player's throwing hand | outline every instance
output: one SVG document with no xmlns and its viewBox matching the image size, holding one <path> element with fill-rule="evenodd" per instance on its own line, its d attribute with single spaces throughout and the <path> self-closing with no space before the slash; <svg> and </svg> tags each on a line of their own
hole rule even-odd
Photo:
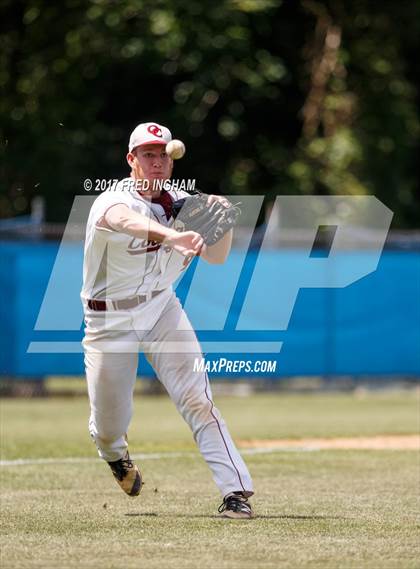
<svg viewBox="0 0 420 569">
<path fill-rule="evenodd" d="M 200 251 L 203 245 L 204 241 L 200 234 L 193 231 L 188 231 L 180 233 L 174 230 L 164 241 L 164 244 L 174 249 L 180 253 L 184 256 L 192 256 L 197 255 Z"/>
</svg>

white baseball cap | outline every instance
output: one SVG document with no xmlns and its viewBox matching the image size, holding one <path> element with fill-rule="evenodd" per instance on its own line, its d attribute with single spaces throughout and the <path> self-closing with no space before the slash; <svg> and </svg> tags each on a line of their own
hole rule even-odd
<svg viewBox="0 0 420 569">
<path fill-rule="evenodd" d="M 130 136 L 128 148 L 130 153 L 136 147 L 148 144 L 163 144 L 165 145 L 172 140 L 172 135 L 168 128 L 165 127 L 154 122 L 140 123 L 133 131 Z"/>
</svg>

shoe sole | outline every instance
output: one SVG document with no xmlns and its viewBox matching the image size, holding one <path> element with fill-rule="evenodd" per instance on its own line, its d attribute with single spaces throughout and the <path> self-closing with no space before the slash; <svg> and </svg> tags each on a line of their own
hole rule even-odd
<svg viewBox="0 0 420 569">
<path fill-rule="evenodd" d="M 140 471 L 138 470 L 136 474 L 136 477 L 131 487 L 131 489 L 125 489 L 118 479 L 114 476 L 115 479 L 117 483 L 123 492 L 127 495 L 131 497 L 135 497 L 139 495 L 141 491 L 143 484 L 142 477 Z"/>
<path fill-rule="evenodd" d="M 141 491 L 142 487 L 142 478 L 140 472 L 138 472 L 134 483 L 131 490 L 128 494 L 129 496 L 134 497 L 139 495 Z"/>
</svg>

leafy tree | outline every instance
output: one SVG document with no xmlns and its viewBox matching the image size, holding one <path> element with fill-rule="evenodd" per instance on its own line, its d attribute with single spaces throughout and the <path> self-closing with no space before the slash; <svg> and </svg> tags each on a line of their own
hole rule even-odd
<svg viewBox="0 0 420 569">
<path fill-rule="evenodd" d="M 395 226 L 412 227 L 418 223 L 419 205 L 416 157 L 419 151 L 417 34 L 419 4 L 409 0 L 400 5 L 387 0 L 378 5 L 364 0 L 325 2 L 266 0 L 130 0 L 64 0 L 58 4 L 42 0 L 2 0 L 0 32 L 1 138 L 0 215 L 9 216 L 27 212 L 32 198 L 39 194 L 46 197 L 48 220 L 65 221 L 74 195 L 82 193 L 83 178 L 122 178 L 128 171 L 125 159 L 128 135 L 137 123 L 150 119 L 169 125 L 175 136 L 186 141 L 188 157 L 176 165 L 176 176 L 197 178 L 197 185 L 207 192 L 266 194 L 270 200 L 279 193 L 374 193 L 396 212 Z"/>
</svg>

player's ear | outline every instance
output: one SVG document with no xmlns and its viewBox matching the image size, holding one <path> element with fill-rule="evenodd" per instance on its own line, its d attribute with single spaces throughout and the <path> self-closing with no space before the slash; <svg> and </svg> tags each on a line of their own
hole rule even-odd
<svg viewBox="0 0 420 569">
<path fill-rule="evenodd" d="M 128 163 L 131 168 L 135 167 L 134 166 L 134 162 L 136 158 L 135 154 L 131 153 L 133 152 L 128 152 L 127 156 L 126 157 Z"/>
</svg>

